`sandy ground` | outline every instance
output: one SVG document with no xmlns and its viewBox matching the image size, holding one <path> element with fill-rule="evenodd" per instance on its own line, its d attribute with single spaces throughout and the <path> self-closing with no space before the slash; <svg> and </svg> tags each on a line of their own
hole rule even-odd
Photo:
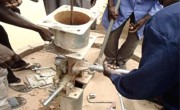
<svg viewBox="0 0 180 110">
<path fill-rule="evenodd" d="M 84 91 L 83 104 L 83 110 L 105 110 L 111 105 L 109 104 L 92 104 L 87 102 L 86 98 L 89 93 L 94 93 L 97 95 L 97 99 L 100 100 L 107 101 L 105 100 L 111 101 L 115 101 L 117 104 L 117 110 L 121 110 L 120 105 L 119 99 L 117 95 L 117 92 L 115 88 L 109 79 L 103 76 L 102 73 L 96 73 L 92 80 L 91 80 L 87 86 Z M 44 44 L 44 42 L 39 36 L 39 34 L 33 31 L 28 30 L 20 28 L 14 26 L 1 23 L 5 28 L 7 31 L 12 45 L 15 51 L 17 51 L 22 48 L 26 46 L 40 44 Z M 47 109 L 48 110 L 48 106 L 47 108 L 42 108 L 41 100 L 46 99 L 48 96 L 48 90 L 46 89 L 39 89 L 37 88 L 28 93 L 20 93 L 16 92 L 11 89 L 9 89 L 9 96 L 21 96 L 27 99 L 27 103 L 24 107 L 19 108 L 15 110 L 43 110 Z M 29 0 L 24 0 L 22 5 L 20 7 L 22 16 L 24 16 L 28 19 L 35 23 L 42 18 L 45 17 L 45 13 L 43 4 L 42 0 L 41 0 L 37 3 L 35 3 Z M 42 51 L 34 53 L 30 55 L 25 57 L 24 59 L 28 62 L 36 62 L 41 63 L 42 66 L 47 66 L 54 67 L 54 59 L 55 55 L 53 54 Z M 159 106 L 156 105 L 146 101 L 128 100 L 130 99 L 123 98 L 124 103 L 126 110 L 158 110 Z M 94 61 L 97 57 L 99 50 L 100 49 L 95 48 L 91 48 L 88 52 L 85 58 L 91 63 L 95 62 Z M 26 70 L 18 72 L 15 72 L 16 75 L 25 81 L 26 81 L 25 75 L 32 74 L 32 71 Z M 132 60 L 129 60 L 127 66 L 127 70 L 131 70 L 138 67 L 138 62 L 136 62 Z M 106 7 L 105 6 L 106 0 L 105 2 L 104 0 L 102 4 L 102 0 L 98 0 L 96 7 L 102 15 L 103 11 L 102 8 Z M 98 25 L 97 28 L 96 32 L 104 34 L 104 31 L 101 25 Z M 138 49 L 135 51 L 139 54 L 141 51 L 141 45 L 139 45 Z M 100 24 L 101 18 L 100 16 L 97 23 Z M 126 31 L 123 35 L 125 36 Z"/>
<path fill-rule="evenodd" d="M 89 93 L 93 93 L 96 94 L 96 100 L 101 101 L 112 101 L 116 102 L 117 110 L 121 110 L 120 105 L 119 98 L 117 94 L 117 92 L 115 88 L 109 79 L 107 78 L 101 73 L 96 72 L 94 76 L 90 81 L 84 90 L 83 101 L 82 110 L 107 110 L 107 108 L 112 104 L 102 104 L 96 103 L 92 104 L 87 101 L 87 97 Z M 54 109 L 59 106 L 53 106 L 43 107 L 41 103 L 42 101 L 43 100 L 47 98 L 49 93 L 48 90 L 50 89 L 46 88 L 37 88 L 27 93 L 18 93 L 11 89 L 9 90 L 10 96 L 21 96 L 27 99 L 27 104 L 24 106 L 15 110 L 57 110 L 59 109 Z M 26 61 L 34 63 L 39 63 L 43 66 L 53 67 L 54 69 L 54 57 L 57 55 L 43 51 L 39 51 L 25 57 L 24 58 Z M 135 100 L 131 100 L 124 98 L 123 99 L 126 110 L 158 110 L 160 107 L 154 104 L 147 101 L 142 100 L 140 101 Z M 95 48 L 91 48 L 87 54 L 85 58 L 88 62 L 93 63 L 93 62 L 97 57 L 97 55 L 99 51 L 99 49 Z M 25 71 L 15 72 L 17 76 L 24 80 L 26 83 L 27 81 L 25 77 L 26 75 L 34 73 L 33 71 L 29 70 L 23 70 Z M 128 66 L 129 69 L 134 66 L 136 65 L 137 67 L 137 62 L 131 61 L 128 62 L 130 63 Z M 49 109 L 51 108 L 55 108 L 53 109 Z"/>
</svg>

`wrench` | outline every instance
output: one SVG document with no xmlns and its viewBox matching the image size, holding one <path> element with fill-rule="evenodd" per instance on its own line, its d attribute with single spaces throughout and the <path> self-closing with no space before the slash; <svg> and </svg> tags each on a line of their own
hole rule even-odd
<svg viewBox="0 0 180 110">
<path fill-rule="evenodd" d="M 110 101 L 93 101 L 90 99 L 95 99 L 96 95 L 97 94 L 89 94 L 87 97 L 88 102 L 91 103 L 110 103 L 112 105 L 106 109 L 108 110 L 117 110 L 116 109 L 116 102 Z M 115 109 L 114 108 L 115 106 Z"/>
<path fill-rule="evenodd" d="M 95 99 L 96 95 L 94 94 L 89 94 L 87 97 L 87 101 L 90 103 L 113 103 L 113 101 L 93 101 L 90 99 Z"/>
</svg>

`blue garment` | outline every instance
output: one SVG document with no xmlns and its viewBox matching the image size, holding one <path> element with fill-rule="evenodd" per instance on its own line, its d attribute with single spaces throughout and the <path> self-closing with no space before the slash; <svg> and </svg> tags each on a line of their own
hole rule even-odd
<svg viewBox="0 0 180 110">
<path fill-rule="evenodd" d="M 142 18 L 147 14 L 150 14 L 151 16 L 155 14 L 155 13 L 163 8 L 162 5 L 159 4 L 158 0 L 121 0 L 119 11 L 119 15 L 112 28 L 112 30 L 115 30 L 116 29 L 126 21 L 133 12 L 135 17 L 135 22 Z M 104 25 L 105 29 L 107 29 L 109 25 L 108 12 L 107 7 L 106 9 L 103 16 L 102 21 L 103 27 Z M 143 35 L 144 26 L 141 26 L 143 27 L 138 30 L 138 35 L 140 39 L 141 37 L 142 39 Z M 114 7 L 115 5 L 117 0 L 114 0 Z"/>
<path fill-rule="evenodd" d="M 144 34 L 144 39 L 142 53 L 142 58 L 140 62 L 139 69 L 132 70 L 129 74 L 125 75 L 119 75 L 111 74 L 110 78 L 114 84 L 117 90 L 124 96 L 131 99 L 145 99 L 154 98 L 159 96 L 161 97 L 166 109 L 171 110 L 179 110 L 179 101 L 180 95 L 179 86 L 180 69 L 179 71 L 180 53 L 180 47 L 179 49 L 180 41 L 180 13 L 179 9 L 180 7 L 180 2 L 179 2 L 167 7 L 153 16 L 147 24 L 146 23 Z"/>
</svg>

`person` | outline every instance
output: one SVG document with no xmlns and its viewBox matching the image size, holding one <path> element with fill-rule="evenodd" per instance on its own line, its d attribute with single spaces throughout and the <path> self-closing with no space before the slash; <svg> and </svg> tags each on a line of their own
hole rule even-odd
<svg viewBox="0 0 180 110">
<path fill-rule="evenodd" d="M 19 59 L 19 57 L 11 50 L 1 44 L 0 45 L 0 92 L 1 90 L 0 95 L 0 110 L 11 110 L 11 107 L 9 103 L 8 102 L 8 88 L 7 75 L 8 73 L 6 69 L 8 67 L 16 61 L 20 60 Z"/>
<path fill-rule="evenodd" d="M 47 0 L 43 0 L 44 2 L 44 4 L 47 16 L 49 14 L 58 8 L 63 5 L 70 5 L 71 4 L 71 0 L 57 0 L 51 1 Z M 88 3 L 88 0 L 74 0 L 74 5 L 78 7 L 81 7 L 89 9 L 91 6 L 89 1 Z M 90 2 L 94 3 L 93 1 Z"/>
<path fill-rule="evenodd" d="M 49 30 L 35 25 L 25 20 L 14 12 L 20 12 L 16 6 L 14 5 L 20 5 L 22 1 L 20 0 L 18 0 L 16 4 L 11 3 L 12 4 L 6 4 L 9 2 L 0 2 L 0 9 L 1 7 L 0 16 L 1 16 L 0 21 L 2 21 L 8 23 L 13 24 L 17 26 L 22 27 L 33 30 L 40 33 L 38 34 L 42 35 L 41 36 L 43 40 L 49 41 L 53 40 L 51 38 L 52 34 Z M 20 79 L 15 76 L 11 69 L 15 69 L 24 67 L 28 65 L 28 63 L 27 63 L 19 57 L 19 60 L 12 65 L 7 68 L 8 72 L 8 78 L 7 76 L 8 82 L 9 84 L 18 83 L 22 82 L 21 81 Z M 1 36 L 0 43 L 3 45 L 7 47 L 13 51 L 13 50 L 9 41 L 8 36 L 6 32 L 2 26 L 0 24 L 0 34 L 1 32 L 0 38 Z M 27 86 L 24 85 L 21 89 L 23 89 L 27 90 Z M 11 5 L 13 4 L 13 6 Z"/>
<path fill-rule="evenodd" d="M 5 39 L 3 43 L 2 41 L 0 44 L 0 92 L 0 110 L 11 110 L 13 107 L 16 108 L 19 106 L 22 106 L 26 101 L 24 98 L 20 97 L 7 98 L 8 96 L 8 89 L 7 74 L 9 74 L 7 70 L 7 68 L 8 68 L 16 62 L 17 62 L 21 59 L 20 58 L 13 50 L 6 45 L 9 43 L 7 39 L 8 38 L 7 36 L 3 37 L 2 35 L 4 35 L 3 33 L 1 34 L 0 32 L 2 39 L 4 38 Z M 12 10 L 17 6 L 21 3 L 21 0 L 0 0 L 0 21 L 11 24 L 17 26 L 33 30 L 39 32 L 43 40 L 49 41 L 53 40 L 51 39 L 52 33 L 48 30 L 46 29 L 35 25 L 27 21 L 18 15 L 13 12 Z M 12 8 L 14 8 L 13 9 L 9 9 Z M 1 32 L 3 32 L 4 31 L 0 31 Z M 6 42 L 8 43 L 5 43 Z"/>
<path fill-rule="evenodd" d="M 163 8 L 161 4 L 156 0 L 121 0 L 120 3 L 120 7 L 118 11 L 119 12 L 115 12 L 115 3 L 118 1 L 116 0 L 108 0 L 108 5 L 103 15 L 102 22 L 102 24 L 106 30 L 108 28 L 110 19 L 114 19 L 115 21 L 113 25 L 112 30 L 109 37 L 106 47 L 104 51 L 105 56 L 105 60 L 110 64 L 116 67 L 116 66 L 119 68 L 126 69 L 126 63 L 130 58 L 133 54 L 134 51 L 139 43 L 140 39 L 144 38 L 143 37 L 144 24 L 145 24 L 147 20 L 151 18 L 154 14 Z M 130 26 L 127 37 L 125 41 L 121 46 L 119 50 L 118 48 L 118 45 L 120 37 L 120 36 L 125 25 L 128 20 L 129 18 L 130 20 Z"/>
<path fill-rule="evenodd" d="M 159 99 L 163 104 L 165 110 L 179 110 L 179 104 L 180 104 L 179 100 L 180 96 L 179 95 L 180 91 L 179 84 L 179 56 L 180 34 L 179 27 L 180 13 L 179 8 L 180 4 L 179 0 L 160 0 L 166 7 L 161 11 L 154 15 L 148 22 L 145 27 L 144 34 L 144 39 L 142 47 L 142 57 L 138 68 L 131 71 L 127 74 L 123 74 L 113 70 L 108 67 L 108 63 L 104 61 L 104 75 L 110 78 L 112 82 L 115 86 L 118 92 L 127 98 L 134 99 L 151 99 L 159 97 Z M 166 6 L 170 4 L 173 5 Z"/>
</svg>

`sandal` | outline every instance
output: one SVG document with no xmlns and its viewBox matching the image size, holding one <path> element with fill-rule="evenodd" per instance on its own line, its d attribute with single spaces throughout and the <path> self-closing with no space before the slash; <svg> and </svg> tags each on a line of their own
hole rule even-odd
<svg viewBox="0 0 180 110">
<path fill-rule="evenodd" d="M 112 60 L 110 60 L 108 61 L 107 59 L 108 67 L 112 69 L 113 70 L 118 69 L 120 68 L 116 65 L 116 61 Z"/>
<path fill-rule="evenodd" d="M 12 109 L 15 109 L 22 106 L 26 104 L 26 99 L 25 99 L 22 97 L 11 97 L 13 98 L 8 98 L 8 101 L 11 106 Z"/>
<path fill-rule="evenodd" d="M 31 86 L 26 83 L 22 84 L 23 83 L 11 83 L 13 84 L 9 84 L 9 87 L 14 90 L 18 92 L 20 92 L 24 93 L 28 92 L 32 90 Z"/>
<path fill-rule="evenodd" d="M 25 68 L 31 64 L 29 63 L 28 63 L 23 60 L 20 60 L 14 63 L 14 64 L 10 66 L 13 71 L 19 71 Z"/>
<path fill-rule="evenodd" d="M 38 63 L 25 63 L 27 64 L 22 67 L 14 69 L 11 70 L 15 71 L 24 70 L 29 70 L 30 69 L 31 70 L 36 67 L 40 67 L 42 66 Z"/>
<path fill-rule="evenodd" d="M 27 69 L 33 70 L 32 69 L 36 68 L 40 68 L 41 66 L 41 64 L 37 63 L 31 63 L 30 65 L 24 68 L 24 69 L 28 70 Z"/>
<path fill-rule="evenodd" d="M 117 67 L 119 67 L 119 69 L 126 69 L 126 63 L 122 61 L 123 62 L 116 62 Z"/>
</svg>

